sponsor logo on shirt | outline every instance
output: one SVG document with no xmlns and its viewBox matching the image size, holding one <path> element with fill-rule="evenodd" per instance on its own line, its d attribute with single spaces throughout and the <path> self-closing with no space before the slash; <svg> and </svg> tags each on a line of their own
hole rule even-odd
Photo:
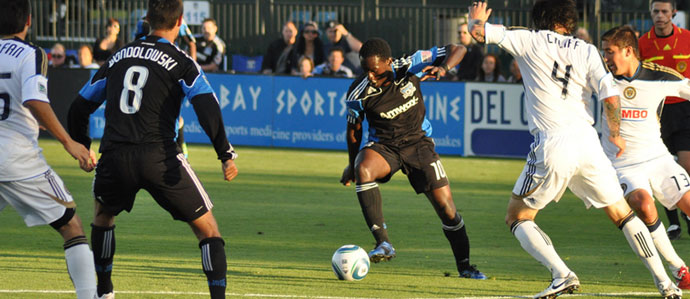
<svg viewBox="0 0 690 299">
<path fill-rule="evenodd" d="M 41 83 L 39 83 L 38 86 L 38 91 L 43 94 L 47 95 L 47 88 L 45 84 Z"/>
<path fill-rule="evenodd" d="M 415 96 L 409 101 L 387 112 L 381 112 L 380 115 L 382 118 L 389 119 L 393 119 L 398 115 L 405 112 L 414 106 L 418 103 L 418 98 Z"/>
<path fill-rule="evenodd" d="M 637 121 L 646 119 L 648 115 L 648 113 L 647 109 L 635 108 L 622 108 L 621 111 L 621 115 L 623 120 L 628 120 Z"/>
</svg>

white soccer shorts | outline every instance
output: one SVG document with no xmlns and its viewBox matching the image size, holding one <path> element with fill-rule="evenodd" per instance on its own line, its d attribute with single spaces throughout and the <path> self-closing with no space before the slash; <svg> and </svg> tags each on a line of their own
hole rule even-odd
<svg viewBox="0 0 690 299">
<path fill-rule="evenodd" d="M 531 208 L 540 210 L 552 201 L 559 201 L 567 187 L 584 202 L 586 207 L 603 208 L 623 199 L 623 193 L 618 182 L 615 170 L 603 151 L 596 131 L 591 127 L 578 126 L 545 132 L 540 132 L 536 135 L 527 158 L 527 162 L 513 189 L 513 194 L 523 198 L 524 203 Z"/>
<path fill-rule="evenodd" d="M 12 206 L 23 218 L 27 226 L 32 226 L 49 224 L 57 220 L 64 215 L 66 208 L 74 208 L 76 206 L 71 195 L 66 189 L 62 180 L 56 173 L 50 169 L 46 172 L 34 177 L 18 181 L 0 182 L 0 211 L 8 204 Z"/>
<path fill-rule="evenodd" d="M 690 191 L 690 178 L 685 170 L 678 164 L 670 154 L 667 154 L 643 163 L 621 167 L 617 169 L 621 186 L 626 196 L 635 190 L 642 189 L 655 198 L 668 209 L 675 209 L 677 203 L 686 192 Z"/>
</svg>

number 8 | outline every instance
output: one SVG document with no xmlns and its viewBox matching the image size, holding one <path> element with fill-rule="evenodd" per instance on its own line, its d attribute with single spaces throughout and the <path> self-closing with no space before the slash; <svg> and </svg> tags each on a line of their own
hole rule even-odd
<svg viewBox="0 0 690 299">
<path fill-rule="evenodd" d="M 134 114 L 140 109 L 143 93 L 142 89 L 146 83 L 149 73 L 148 69 L 142 66 L 132 66 L 127 71 L 124 77 L 123 88 L 120 101 L 120 108 L 123 113 L 128 114 Z M 135 93 L 130 105 L 130 91 Z M 136 82 L 132 82 L 136 73 L 138 76 Z"/>
</svg>

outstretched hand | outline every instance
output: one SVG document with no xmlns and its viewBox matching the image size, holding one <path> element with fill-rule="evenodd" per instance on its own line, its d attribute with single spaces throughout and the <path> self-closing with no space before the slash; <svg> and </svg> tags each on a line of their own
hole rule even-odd
<svg viewBox="0 0 690 299">
<path fill-rule="evenodd" d="M 430 78 L 434 78 L 438 81 L 442 77 L 446 75 L 446 71 L 443 67 L 430 65 L 425 67 L 422 71 L 425 75 L 421 78 L 421 81 L 424 81 Z"/>
<path fill-rule="evenodd" d="M 471 21 L 474 20 L 478 20 L 482 22 L 483 23 L 487 21 L 492 11 L 492 9 L 488 8 L 487 10 L 487 3 L 485 2 L 473 2 L 473 3 L 469 8 L 469 18 Z"/>
</svg>

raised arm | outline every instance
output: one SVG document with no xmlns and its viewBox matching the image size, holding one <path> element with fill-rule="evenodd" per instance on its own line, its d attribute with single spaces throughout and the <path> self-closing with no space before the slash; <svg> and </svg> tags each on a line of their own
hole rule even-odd
<svg viewBox="0 0 690 299">
<path fill-rule="evenodd" d="M 493 9 L 487 9 L 487 2 L 474 2 L 469 8 L 469 18 L 470 20 L 468 26 L 469 31 L 472 36 L 477 42 L 481 43 L 485 43 L 485 31 L 484 26 L 488 19 Z"/>
</svg>

